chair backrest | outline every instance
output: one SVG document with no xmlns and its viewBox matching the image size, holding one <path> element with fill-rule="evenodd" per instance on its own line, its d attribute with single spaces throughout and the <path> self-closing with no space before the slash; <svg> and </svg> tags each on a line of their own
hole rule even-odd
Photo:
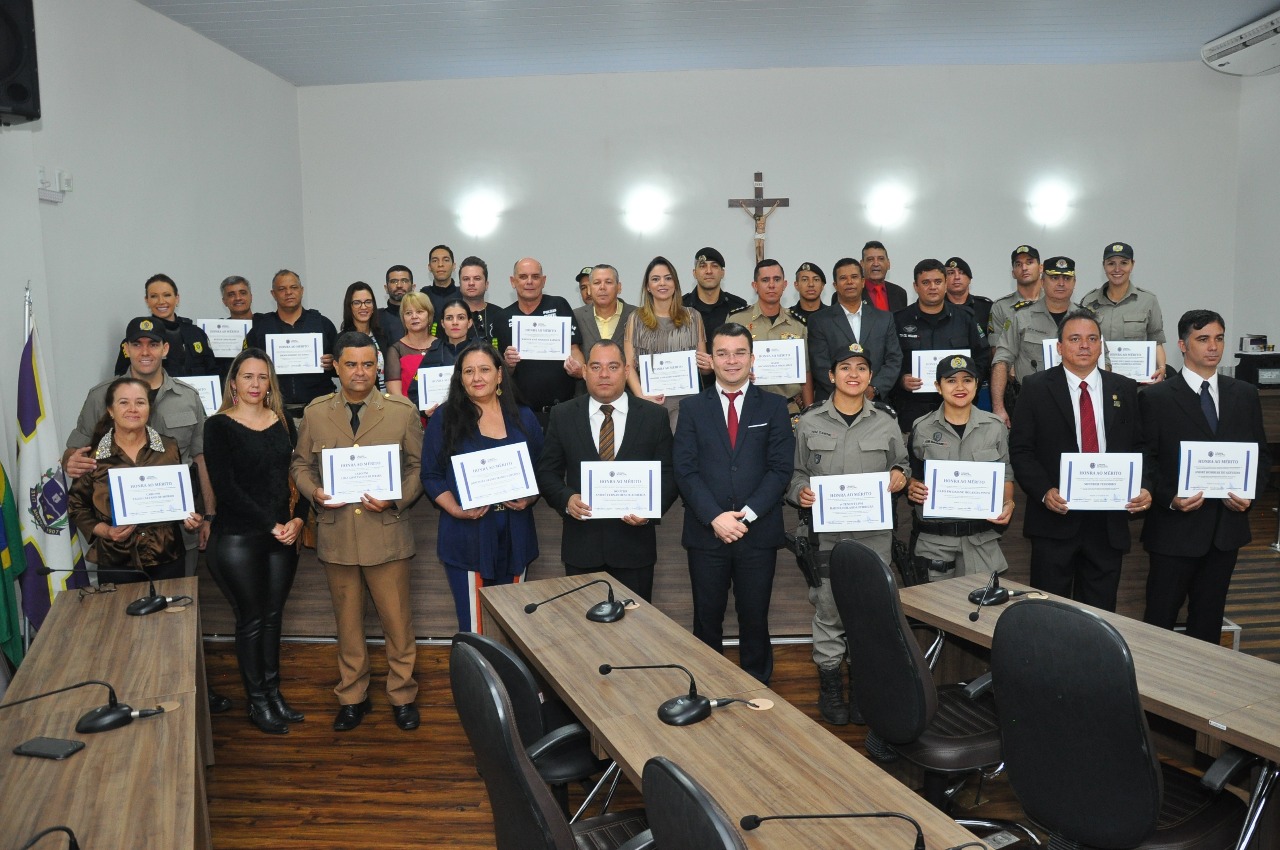
<svg viewBox="0 0 1280 850">
<path fill-rule="evenodd" d="M 1068 840 L 1103 848 L 1136 846 L 1155 831 L 1163 791 L 1161 773 L 1140 699 L 1130 650 L 1120 634 L 1100 617 L 1077 607 L 1050 600 L 1022 600 L 1001 613 L 994 632 L 991 664 L 992 680 L 1009 782 L 1029 817 Z"/>
<path fill-rule="evenodd" d="M 745 850 L 745 843 L 725 812 L 703 787 L 680 767 L 664 757 L 656 756 L 646 762 L 643 773 L 643 794 L 648 821 L 656 846 L 663 850 Z"/>
<path fill-rule="evenodd" d="M 494 816 L 496 850 L 573 850 L 574 839 L 570 826 L 548 787 L 539 776 L 520 741 L 507 692 L 498 674 L 475 647 L 455 641 L 450 654 L 450 679 L 456 710 L 475 755 L 478 769 L 485 782 Z"/>
<path fill-rule="evenodd" d="M 931 721 L 937 709 L 937 694 L 930 669 L 902 610 L 892 573 L 875 552 L 858 541 L 838 542 L 830 555 L 830 586 L 848 639 L 851 678 L 858 705 L 870 729 L 889 744 L 906 744 L 917 740 Z"/>
<path fill-rule="evenodd" d="M 527 665 L 513 650 L 489 637 L 472 632 L 458 632 L 453 637 L 453 643 L 464 643 L 476 649 L 494 669 L 503 682 L 512 706 L 521 741 L 527 747 L 537 741 L 548 731 L 544 721 L 543 702 L 538 685 Z"/>
</svg>

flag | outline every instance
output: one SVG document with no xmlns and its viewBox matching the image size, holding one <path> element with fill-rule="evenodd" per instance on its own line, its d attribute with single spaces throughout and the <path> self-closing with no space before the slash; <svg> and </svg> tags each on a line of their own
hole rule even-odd
<svg viewBox="0 0 1280 850">
<path fill-rule="evenodd" d="M 69 487 L 61 465 L 62 446 L 53 417 L 51 393 L 40 366 L 44 361 L 33 324 L 21 358 L 18 380 L 17 420 L 18 428 L 18 496 L 22 533 L 23 551 L 26 568 L 22 578 L 23 610 L 33 625 L 38 630 L 49 610 L 54 596 L 63 589 L 87 585 L 84 572 L 71 573 L 73 567 L 83 570 L 84 562 L 79 539 L 67 515 Z M 39 573 L 45 566 L 57 571 L 47 576 Z"/>
<path fill-rule="evenodd" d="M 3 465 L 0 463 L 0 500 L 2 504 L 2 521 L 0 525 L 0 649 L 16 668 L 23 658 L 23 643 L 14 582 L 23 574 L 25 563 L 22 548 L 22 538 L 16 499 Z"/>
</svg>

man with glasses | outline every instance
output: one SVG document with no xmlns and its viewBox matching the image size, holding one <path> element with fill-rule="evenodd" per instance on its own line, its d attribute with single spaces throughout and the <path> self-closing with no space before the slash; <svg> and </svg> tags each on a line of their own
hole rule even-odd
<svg viewBox="0 0 1280 850">
<path fill-rule="evenodd" d="M 394 265 L 387 270 L 385 277 L 385 289 L 387 296 L 387 306 L 378 309 L 381 326 L 391 341 L 399 340 L 405 333 L 400 317 L 400 307 L 403 297 L 414 290 L 412 271 L 406 265 Z"/>
</svg>

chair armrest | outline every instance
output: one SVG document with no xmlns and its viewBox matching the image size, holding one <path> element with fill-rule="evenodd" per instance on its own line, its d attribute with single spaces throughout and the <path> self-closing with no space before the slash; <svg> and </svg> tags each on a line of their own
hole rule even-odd
<svg viewBox="0 0 1280 850">
<path fill-rule="evenodd" d="M 940 657 L 941 650 L 945 642 L 946 633 L 941 629 L 923 622 L 908 618 L 908 625 L 914 630 L 933 632 L 934 638 L 928 649 L 924 651 L 924 657 L 931 671 L 935 669 Z"/>
<path fill-rule="evenodd" d="M 646 830 L 629 839 L 617 848 L 617 850 L 655 850 L 656 846 L 651 830 Z"/>
<path fill-rule="evenodd" d="M 971 700 L 975 700 L 981 697 L 990 691 L 992 686 L 992 673 L 988 671 L 964 686 L 963 691 L 966 697 Z"/>
<path fill-rule="evenodd" d="M 549 753 L 571 744 L 589 740 L 589 733 L 583 725 L 575 723 L 557 728 L 536 741 L 526 749 L 527 754 L 531 760 L 536 761 Z"/>
<path fill-rule="evenodd" d="M 1260 759 L 1256 756 L 1235 747 L 1228 747 L 1204 773 L 1200 781 L 1202 786 L 1214 792 L 1221 792 L 1227 783 L 1242 770 L 1249 768 Z"/>
</svg>

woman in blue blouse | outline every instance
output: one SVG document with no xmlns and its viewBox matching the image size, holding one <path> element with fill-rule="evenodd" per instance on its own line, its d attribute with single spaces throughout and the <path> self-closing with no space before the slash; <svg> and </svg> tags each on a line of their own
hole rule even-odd
<svg viewBox="0 0 1280 850">
<path fill-rule="evenodd" d="M 522 442 L 528 445 L 531 464 L 536 465 L 543 443 L 543 433 L 532 411 L 516 403 L 502 360 L 492 348 L 485 346 L 468 349 L 455 365 L 447 399 L 430 419 L 424 437 L 421 471 L 425 492 L 442 510 L 437 538 L 437 554 L 443 565 L 454 598 L 460 631 L 481 631 L 479 593 L 481 586 L 508 584 L 522 580 L 528 565 L 538 557 L 539 551 L 531 507 L 538 497 L 532 496 L 471 509 L 462 509 L 452 462 L 453 456 Z"/>
</svg>

